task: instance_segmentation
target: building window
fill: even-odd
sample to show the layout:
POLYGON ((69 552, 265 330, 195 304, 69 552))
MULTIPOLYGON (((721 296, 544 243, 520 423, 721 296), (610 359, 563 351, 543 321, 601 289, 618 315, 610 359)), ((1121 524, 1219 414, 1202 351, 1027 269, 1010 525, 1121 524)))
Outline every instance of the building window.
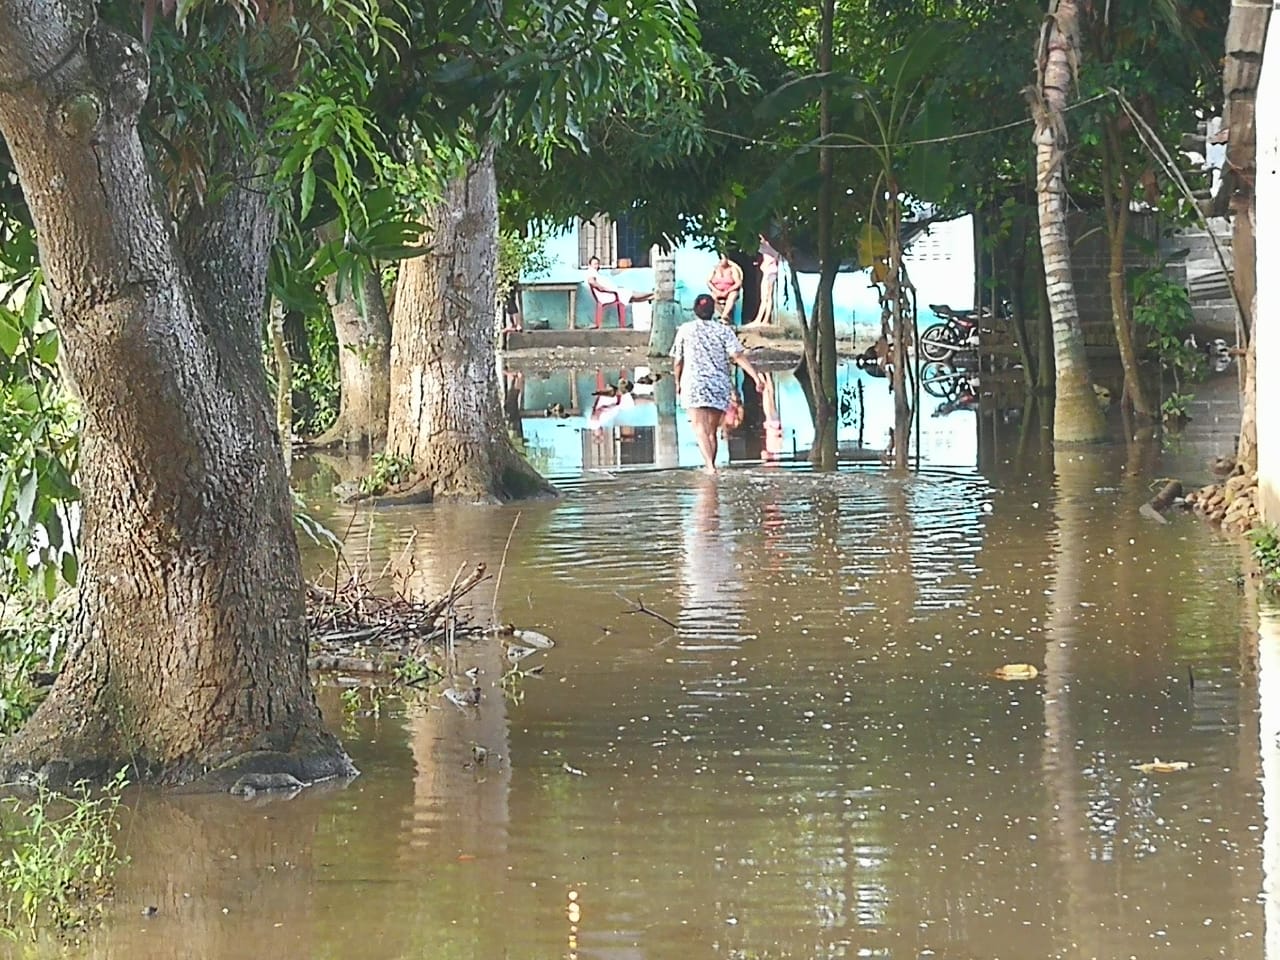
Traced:
POLYGON ((591 257, 597 257, 605 267, 611 267, 615 265, 617 251, 615 226, 611 218, 605 215, 598 215, 590 219, 579 219, 578 226, 579 266, 586 268, 591 257))
POLYGON ((615 232, 617 255, 618 259, 630 259, 632 267, 646 267, 650 265, 650 247, 646 243, 629 216, 624 215, 617 220, 615 226, 615 232))
POLYGON ((650 266, 650 248, 625 214, 616 220, 606 215, 598 215, 590 219, 578 219, 578 242, 580 266, 585 268, 592 257, 598 257, 604 267, 616 267, 620 260, 629 260, 632 267, 650 266))

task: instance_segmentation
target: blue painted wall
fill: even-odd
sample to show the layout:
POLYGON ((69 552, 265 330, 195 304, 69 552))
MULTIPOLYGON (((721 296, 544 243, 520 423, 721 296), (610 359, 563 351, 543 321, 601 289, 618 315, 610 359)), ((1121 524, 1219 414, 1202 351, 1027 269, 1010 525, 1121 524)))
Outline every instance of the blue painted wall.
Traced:
MULTIPOLYGON (((911 245, 905 257, 909 277, 917 289, 921 327, 937 320, 927 308, 928 303, 947 304, 958 310, 973 307, 974 264, 972 219, 968 216, 935 224, 911 245)), ((838 336, 865 341, 879 336, 880 308, 867 271, 839 275, 834 290, 838 336)), ((547 235, 544 250, 552 265, 546 274, 523 278, 526 283, 578 283, 576 327, 594 326, 595 304, 584 281, 585 270, 578 266, 578 242, 575 229, 547 235)), ((706 292, 706 280, 718 258, 715 252, 688 245, 675 249, 676 299, 689 312, 696 295, 706 292)), ((547 319, 552 329, 567 329, 567 293, 524 290, 525 321, 547 319)), ((797 322, 789 266, 784 260, 776 294, 776 310, 782 322, 797 322)), ((653 290, 654 270, 645 267, 606 272, 616 284, 640 291, 653 290)), ((816 274, 800 273, 799 280, 806 307, 811 310, 818 279, 816 274)), ((604 326, 611 329, 617 321, 612 309, 605 312, 604 326)), ((628 311, 628 324, 633 323, 634 304, 628 311)))

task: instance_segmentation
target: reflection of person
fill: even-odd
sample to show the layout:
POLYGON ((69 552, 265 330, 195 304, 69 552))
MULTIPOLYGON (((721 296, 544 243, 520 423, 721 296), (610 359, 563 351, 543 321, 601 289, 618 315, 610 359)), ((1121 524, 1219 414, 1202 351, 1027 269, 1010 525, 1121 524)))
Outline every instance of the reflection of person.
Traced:
POLYGON ((737 264, 730 260, 727 254, 722 254, 720 260, 713 269, 708 279, 708 287, 716 305, 719 309, 720 318, 726 324, 732 323, 732 312, 743 284, 743 272, 737 264))
POLYGON ((607 305, 619 302, 625 304, 630 303, 651 301, 655 295, 651 292, 638 292, 615 284, 600 272, 601 264, 598 257, 593 256, 589 259, 586 280, 588 286, 600 303, 607 305))
POLYGON ((705 294, 697 297, 693 308, 696 319, 681 326, 677 331, 672 350, 677 393, 690 416, 702 458, 704 471, 714 474, 718 445, 718 432, 726 410, 730 408, 733 392, 730 365, 736 364, 754 378, 758 386, 763 386, 763 378, 747 358, 744 349, 733 332, 724 326, 713 322, 716 315, 714 298, 705 294))
POLYGON ((772 324, 774 293, 779 271, 780 255, 764 236, 760 235, 759 261, 761 275, 759 307, 752 323, 763 325, 772 324))
POLYGON ((783 444, 783 432, 775 394, 775 386, 772 374, 763 373, 764 383, 761 393, 765 417, 764 428, 764 447, 761 458, 766 461, 776 461, 781 459, 783 444))
POLYGON ((698 478, 695 482, 696 492, 691 509, 681 524, 680 578, 684 589, 679 631, 686 637, 701 640, 737 640, 737 620, 741 615, 741 571, 735 560, 735 545, 732 526, 722 521, 719 485, 710 478, 698 478))

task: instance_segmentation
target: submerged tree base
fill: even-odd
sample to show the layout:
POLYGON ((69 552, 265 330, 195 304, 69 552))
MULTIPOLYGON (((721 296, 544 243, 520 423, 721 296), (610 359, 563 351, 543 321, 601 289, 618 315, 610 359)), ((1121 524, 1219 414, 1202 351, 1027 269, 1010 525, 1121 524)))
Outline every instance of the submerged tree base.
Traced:
POLYGON ((229 792, 244 776, 282 775, 292 778, 299 787, 327 780, 355 778, 360 773, 334 737, 326 732, 300 735, 292 743, 270 742, 267 736, 238 747, 222 746, 193 756, 164 760, 109 747, 113 736, 103 728, 94 733, 95 724, 59 736, 32 724, 6 742, 0 757, 0 781, 7 783, 40 783, 58 791, 81 782, 108 783, 123 769, 130 781, 229 792))

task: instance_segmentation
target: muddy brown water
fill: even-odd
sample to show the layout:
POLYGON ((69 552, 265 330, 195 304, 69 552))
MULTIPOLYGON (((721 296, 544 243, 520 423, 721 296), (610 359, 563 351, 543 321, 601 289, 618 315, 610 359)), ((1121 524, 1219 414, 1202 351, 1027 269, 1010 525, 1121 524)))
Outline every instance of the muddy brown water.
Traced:
MULTIPOLYGON (((415 593, 439 595, 463 563, 505 564, 496 598, 490 581, 469 597, 472 613, 547 632, 558 645, 523 662, 544 667, 502 695, 503 651, 491 641, 461 647, 462 666, 480 666, 481 707, 465 714, 432 692, 410 702, 364 690, 353 714, 330 683, 320 688, 323 707, 363 773, 351 784, 272 801, 133 794, 120 839, 129 857, 103 924, 69 955, 96 958, 601 958, 798 958, 1275 957, 1280 920, 1271 886, 1279 860, 1280 631, 1248 586, 1238 586, 1242 552, 1189 517, 1159 527, 1136 514, 1154 479, 1205 459, 1194 433, 1185 446, 1097 449, 1053 461, 1011 441, 975 446, 984 468, 929 468, 905 480, 865 465, 822 476, 796 466, 733 466, 715 481, 688 470, 617 472, 567 483, 561 501, 505 508, 323 509, 322 516, 346 538, 351 562, 395 570, 415 593), (1000 682, 990 671, 1016 661, 1043 671, 1033 682, 1000 682), (1133 768, 1156 757, 1191 763, 1184 772, 1157 776, 1133 768), (639 601, 677 626, 631 610, 639 601)), ((1206 441, 1223 442, 1202 416, 1206 441)))

